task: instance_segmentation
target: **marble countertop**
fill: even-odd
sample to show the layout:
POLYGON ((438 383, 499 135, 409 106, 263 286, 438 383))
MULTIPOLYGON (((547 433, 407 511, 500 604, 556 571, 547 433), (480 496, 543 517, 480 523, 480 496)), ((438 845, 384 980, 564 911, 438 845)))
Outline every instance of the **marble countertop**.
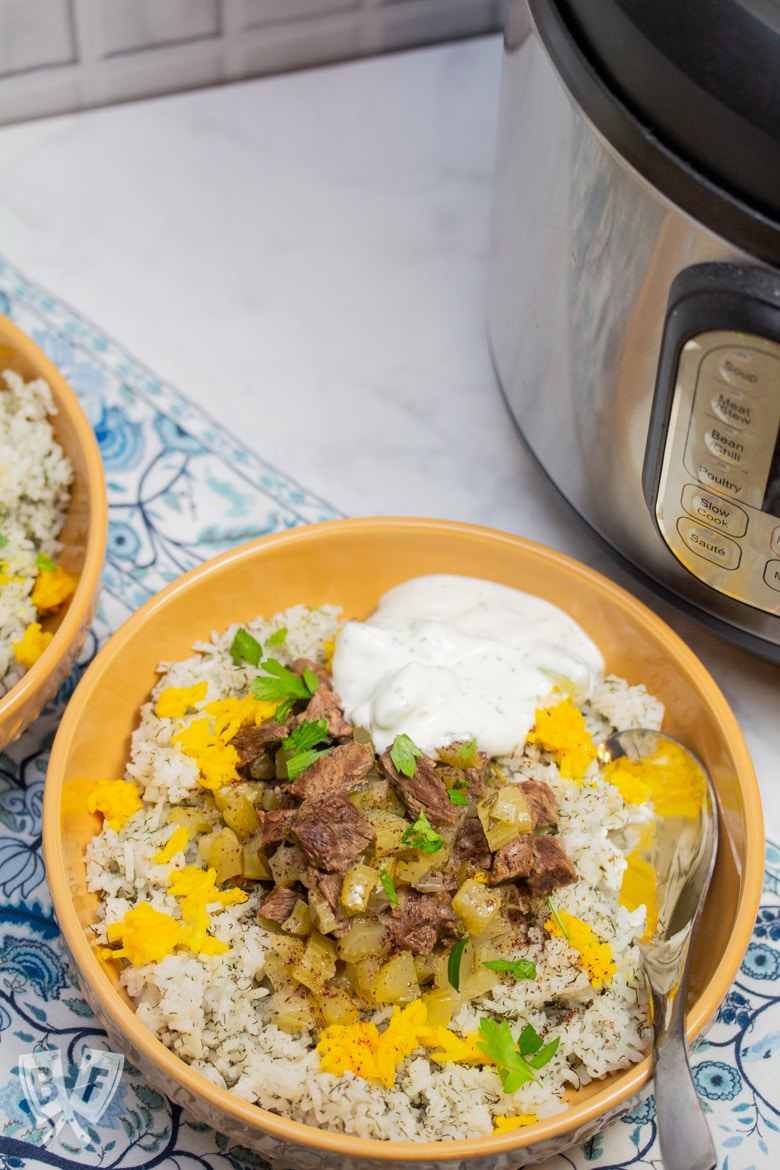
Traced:
POLYGON ((733 707, 754 759, 764 801, 768 838, 780 842, 780 794, 775 778, 780 752, 780 670, 724 642, 656 600, 622 571, 572 519, 536 469, 512 426, 494 377, 486 338, 484 293, 502 52, 500 37, 489 37, 0 129, 0 254, 29 279, 71 305, 269 462, 347 515, 417 515, 464 520, 511 531, 574 555, 649 601, 705 662, 733 707))

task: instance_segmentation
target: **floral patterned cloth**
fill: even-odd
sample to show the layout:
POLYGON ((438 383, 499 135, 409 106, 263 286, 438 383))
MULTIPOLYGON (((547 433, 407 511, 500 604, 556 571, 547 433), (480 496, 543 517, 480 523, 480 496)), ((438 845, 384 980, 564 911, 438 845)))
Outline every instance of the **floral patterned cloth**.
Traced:
MULTIPOLYGON (((79 992, 59 944, 40 853, 42 792, 49 748, 63 707, 91 657, 114 629, 155 591, 194 565, 238 543, 285 528, 338 516, 334 509, 244 447, 85 320, 0 260, 0 309, 32 337, 62 371, 78 395, 99 440, 108 486, 110 525, 101 604, 79 664, 32 728, 0 756, 0 1168, 99 1166, 119 1170, 263 1167, 257 1156, 189 1118, 125 1064, 116 1090, 97 1120, 79 1131, 59 1106, 45 1119, 24 1075, 31 1052, 59 1053, 66 1101, 86 1049, 109 1051, 108 1041, 79 992)), ((692 1058, 694 1074, 717 1144, 722 1170, 751 1170, 780 1155, 780 1086, 772 1054, 780 1050, 780 849, 769 844, 761 910, 745 960, 717 1020, 692 1058)), ((589 1143, 544 1163, 544 1170, 659 1167, 653 1099, 648 1091, 640 1105, 589 1143)))

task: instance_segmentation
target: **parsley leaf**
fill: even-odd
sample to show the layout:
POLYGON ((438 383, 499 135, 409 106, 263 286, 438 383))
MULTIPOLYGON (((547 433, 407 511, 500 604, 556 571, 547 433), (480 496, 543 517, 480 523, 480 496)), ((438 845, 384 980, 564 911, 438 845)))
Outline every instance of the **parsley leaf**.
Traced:
POLYGON ((319 679, 311 669, 306 667, 301 678, 274 659, 268 658, 259 665, 266 673, 254 679, 250 689, 253 697, 261 701, 278 702, 282 705, 275 713, 275 718, 280 721, 286 718, 296 701, 310 699, 319 685, 319 679))
POLYGON ((381 884, 388 898, 393 905, 399 905, 399 899, 392 878, 385 868, 381 868, 379 875, 381 884))
POLYGON ((561 1037, 556 1037, 546 1045, 542 1046, 528 1062, 535 1069, 540 1069, 550 1061, 557 1051, 561 1037))
POLYGON ((6 546, 9 538, 4 534, 0 533, 0 549, 6 546))
POLYGON ((469 759, 475 752, 477 743, 476 738, 473 738, 460 746, 459 753, 461 759, 465 761, 469 759))
POLYGON ((298 725, 282 742, 282 748, 291 749, 297 752, 312 748, 326 739, 328 735, 327 722, 325 718, 314 720, 303 720, 298 725))
POLYGON ((233 662, 236 666, 240 666, 243 660, 255 666, 259 664, 262 654, 262 648, 260 644, 247 630, 240 628, 235 635, 229 651, 233 662))
POLYGON ((506 1020, 498 1022, 489 1018, 481 1018, 479 1029, 483 1039, 476 1046, 496 1062, 503 1089, 507 1093, 513 1093, 524 1084, 532 1080, 538 1081, 538 1077, 518 1050, 506 1020))
POLYGON ((269 646, 275 646, 284 644, 286 641, 288 630, 287 626, 282 626, 269 636, 266 644, 269 646))
POLYGON ((315 761, 333 750, 332 746, 317 750, 312 750, 327 738, 328 732, 326 718, 315 720, 303 720, 282 742, 282 749, 293 753, 285 762, 288 780, 293 781, 315 761))
POLYGON ((459 940, 451 950, 448 961, 448 979, 454 990, 458 991, 460 982, 460 969, 464 950, 469 940, 469 936, 465 936, 459 940))
POLYGON ((308 749, 297 753, 285 761, 285 767, 287 774, 287 780, 293 781, 312 764, 318 759, 332 751, 332 746, 321 750, 308 749))
POLYGON ((424 811, 422 809, 415 822, 405 830, 401 838, 402 844, 409 845, 428 854, 434 854, 442 848, 444 842, 442 836, 435 831, 430 824, 424 811))
POLYGON ((559 1043, 559 1036, 543 1047, 541 1038, 529 1023, 521 1032, 518 1042, 519 1051, 523 1057, 534 1069, 538 1069, 547 1064, 557 1050, 559 1043))
POLYGON ((455 780, 453 787, 446 790, 452 803, 458 806, 468 806, 469 800, 467 793, 468 785, 465 777, 460 777, 455 780))
POLYGON ((551 1059, 558 1047, 559 1038, 543 1046, 541 1038, 530 1024, 521 1033, 519 1044, 516 1044, 506 1020, 499 1022, 483 1016, 480 1020, 480 1032, 483 1039, 477 1045, 479 1049, 496 1061, 499 1074, 505 1093, 512 1094, 524 1084, 532 1080, 540 1083, 535 1071, 544 1066, 551 1059))
POLYGON ((41 571, 46 572, 56 572, 57 567, 50 557, 40 551, 36 556, 35 567, 41 571))
POLYGON ((415 775, 416 767, 416 758, 422 756, 422 752, 406 734, 402 733, 396 736, 390 749, 391 760, 398 772, 411 778, 415 775))
POLYGON ((518 979, 527 979, 532 980, 536 978, 537 973, 535 964, 531 961, 522 959, 513 961, 499 959, 495 960, 483 961, 482 965, 490 970, 501 973, 510 973, 518 979))

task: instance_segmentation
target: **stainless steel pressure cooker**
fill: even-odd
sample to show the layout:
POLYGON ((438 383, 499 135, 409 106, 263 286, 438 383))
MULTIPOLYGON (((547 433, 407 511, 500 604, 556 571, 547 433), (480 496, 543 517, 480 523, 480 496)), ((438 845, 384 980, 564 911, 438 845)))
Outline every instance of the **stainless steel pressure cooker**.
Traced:
POLYGON ((780 663, 780 1, 770 0, 517 0, 510 4, 506 29, 488 300, 488 332, 499 382, 525 444, 563 497, 620 560, 665 598, 750 650, 780 663))

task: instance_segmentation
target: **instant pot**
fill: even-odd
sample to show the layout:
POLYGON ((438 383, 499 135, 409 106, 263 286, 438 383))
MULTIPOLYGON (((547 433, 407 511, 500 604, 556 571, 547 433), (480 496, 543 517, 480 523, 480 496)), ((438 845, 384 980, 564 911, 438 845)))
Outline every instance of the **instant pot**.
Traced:
POLYGON ((619 559, 657 592, 725 637, 780 663, 780 2, 767 0, 518 0, 509 5, 506 29, 487 311, 490 344, 500 387, 527 447, 565 500, 619 559))

